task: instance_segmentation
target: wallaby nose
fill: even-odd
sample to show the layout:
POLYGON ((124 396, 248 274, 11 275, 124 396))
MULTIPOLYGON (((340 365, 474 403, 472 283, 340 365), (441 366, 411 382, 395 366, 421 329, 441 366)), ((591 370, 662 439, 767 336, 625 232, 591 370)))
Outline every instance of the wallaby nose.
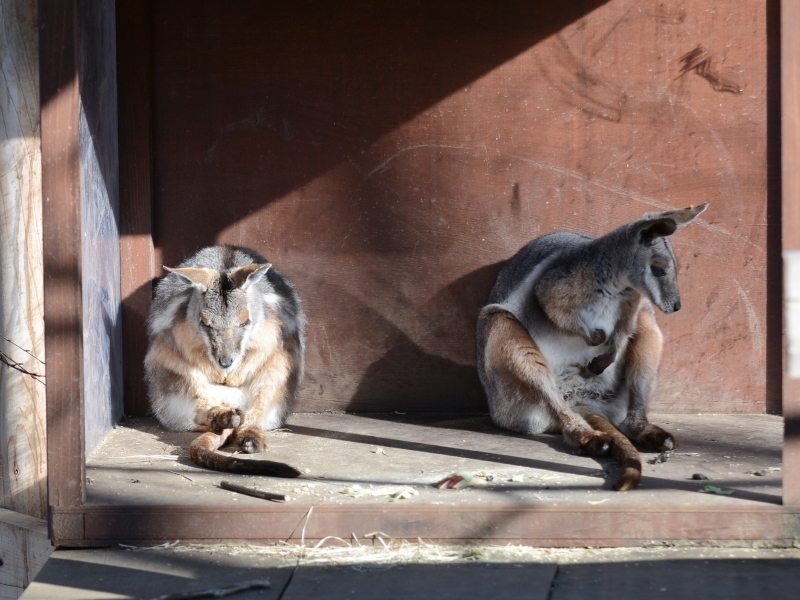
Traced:
POLYGON ((681 304, 680 300, 679 300, 675 302, 673 308, 675 313, 681 309, 681 304))
POLYGON ((223 357, 219 357, 218 360, 219 365, 223 368, 227 368, 231 366, 233 362, 232 358, 223 357))

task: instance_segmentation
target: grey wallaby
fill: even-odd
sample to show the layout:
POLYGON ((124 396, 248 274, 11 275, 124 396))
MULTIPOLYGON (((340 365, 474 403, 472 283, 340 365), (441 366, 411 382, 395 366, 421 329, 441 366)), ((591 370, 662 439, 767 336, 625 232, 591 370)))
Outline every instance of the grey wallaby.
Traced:
POLYGON ((500 273, 487 304, 480 313, 477 328, 477 359, 479 376, 487 394, 491 417, 497 426, 524 433, 560 433, 578 450, 597 457, 611 453, 624 469, 614 488, 621 490, 635 489, 641 478, 641 460, 631 440, 646 450, 663 451, 675 448, 674 436, 647 420, 647 406, 655 388, 664 340, 654 316, 653 304, 668 315, 682 308, 677 281, 677 260, 667 237, 691 222, 708 207, 704 205, 646 215, 599 238, 567 232, 554 233, 533 240, 516 254, 500 273))
POLYGON ((203 432, 190 446, 190 457, 199 466, 230 472, 295 477, 301 473, 289 465, 265 460, 244 460, 216 451, 230 440, 246 453, 262 452, 266 447, 265 430, 281 427, 291 412, 303 374, 305 318, 298 295, 290 283, 261 256, 251 250, 230 246, 211 246, 203 249, 173 269, 157 284, 148 322, 149 346, 145 361, 145 371, 151 405, 159 422, 170 430, 203 432))

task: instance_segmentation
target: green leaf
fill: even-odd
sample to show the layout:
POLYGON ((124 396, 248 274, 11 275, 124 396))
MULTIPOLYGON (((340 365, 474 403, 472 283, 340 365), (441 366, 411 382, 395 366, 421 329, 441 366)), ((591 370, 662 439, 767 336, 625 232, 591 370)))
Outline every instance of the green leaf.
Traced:
POLYGON ((699 491, 702 493, 710 493, 720 495, 732 495, 734 492, 734 490, 724 490, 718 487, 711 485, 706 485, 699 491))

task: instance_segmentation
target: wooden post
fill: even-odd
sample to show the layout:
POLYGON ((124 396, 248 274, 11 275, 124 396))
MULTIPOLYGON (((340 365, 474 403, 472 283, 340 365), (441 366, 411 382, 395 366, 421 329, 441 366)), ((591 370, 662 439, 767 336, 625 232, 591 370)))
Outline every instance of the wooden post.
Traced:
MULTIPOLYGON (((39 83, 36 4, 20 0, 0 0, 0 118, 0 194, 3 200, 0 221, 0 337, 0 351, 23 369, 44 376, 44 330, 42 277, 41 164, 39 108, 39 83)), ((0 368, 0 506, 33 517, 44 518, 46 511, 46 467, 45 387, 43 377, 39 380, 2 364, 0 368)))
POLYGON ((47 414, 49 479, 48 484, 49 507, 80 506, 84 497, 83 343, 81 247, 80 152, 77 3, 41 0, 39 5, 40 76, 41 94, 44 281, 45 343, 48 361, 47 414))
POLYGON ((800 4, 794 0, 782 0, 781 9, 782 168, 782 208, 786 341, 784 367, 783 412, 785 423, 785 435, 783 457, 783 467, 784 505, 800 506, 800 170, 799 166, 800 160, 800 4))
POLYGON ((148 405, 143 379, 144 373, 142 360, 147 346, 146 323, 152 292, 151 282, 154 275, 154 248, 151 229, 152 168, 151 101, 152 55, 151 0, 118 0, 117 5, 117 33, 120 191, 120 235, 123 348, 123 378, 125 413, 140 416, 147 413, 148 405))

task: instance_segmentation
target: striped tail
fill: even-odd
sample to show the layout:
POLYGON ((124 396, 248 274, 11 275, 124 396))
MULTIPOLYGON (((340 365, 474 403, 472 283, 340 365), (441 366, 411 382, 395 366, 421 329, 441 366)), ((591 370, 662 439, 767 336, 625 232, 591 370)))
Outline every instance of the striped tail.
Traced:
POLYGON ((211 431, 203 433, 190 444, 189 450, 192 461, 198 466, 214 470, 238 474, 261 475, 288 478, 298 477, 301 473, 292 467, 283 463, 265 460, 242 460, 230 455, 224 454, 216 451, 226 442, 233 432, 233 429, 224 429, 220 434, 211 431))
POLYGON ((640 482, 642 469, 640 455, 631 442, 615 427, 607 419, 595 414, 584 414, 587 423, 596 430, 610 435, 613 440, 612 457, 623 466, 623 474, 614 485, 614 489, 621 491, 627 491, 636 488, 640 482))

